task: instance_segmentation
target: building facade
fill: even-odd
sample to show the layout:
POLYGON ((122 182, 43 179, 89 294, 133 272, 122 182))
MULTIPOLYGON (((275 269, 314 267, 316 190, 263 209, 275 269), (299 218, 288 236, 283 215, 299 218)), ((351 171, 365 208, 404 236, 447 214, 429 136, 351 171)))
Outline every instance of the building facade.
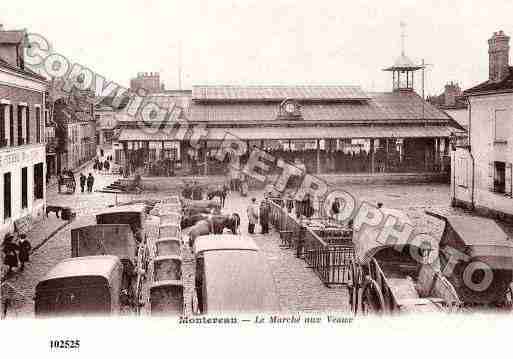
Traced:
POLYGON ((23 43, 25 39, 25 31, 0 31, 0 236, 19 228, 21 222, 30 223, 34 220, 43 218, 46 202, 45 175, 46 171, 45 158, 45 124, 44 115, 47 84, 46 79, 26 68, 23 59, 23 43))
POLYGON ((57 173, 61 172, 64 168, 73 170, 96 156, 96 122, 94 116, 94 109, 93 100, 88 97, 92 95, 79 92, 73 92, 69 94, 58 94, 53 96, 52 109, 53 107, 53 121, 55 124, 55 130, 57 159, 56 169, 57 173))
POLYGON ((103 148, 111 147, 113 142, 114 132, 117 126, 119 114, 111 107, 103 105, 97 107, 95 111, 96 131, 97 145, 103 148))
POLYGON ((456 147, 452 156, 453 170, 451 176, 451 192, 453 204, 473 209, 483 214, 495 216, 513 221, 513 173, 512 169, 513 161, 513 67, 509 67, 509 42, 510 38, 501 31, 494 34, 489 40, 489 76, 488 80, 463 92, 469 98, 469 146, 456 147))
POLYGON ((456 130, 454 134, 458 145, 468 145, 468 106, 467 99, 463 96, 463 92, 458 84, 459 83, 450 82, 445 85, 445 88, 443 93, 437 96, 432 96, 428 97, 427 101, 441 109, 457 122, 463 130, 456 130))

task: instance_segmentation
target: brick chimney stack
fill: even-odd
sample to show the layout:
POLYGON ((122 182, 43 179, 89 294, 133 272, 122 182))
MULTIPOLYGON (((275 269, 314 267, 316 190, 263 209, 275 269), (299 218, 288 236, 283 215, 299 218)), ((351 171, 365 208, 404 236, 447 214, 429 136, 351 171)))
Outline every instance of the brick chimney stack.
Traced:
POLYGON ((495 32, 492 37, 488 40, 489 48, 489 80, 495 82, 499 82, 505 79, 509 74, 509 43, 510 37, 504 34, 502 30, 498 32, 495 32))
POLYGON ((445 85, 444 98, 444 106, 449 106, 447 107, 455 106, 456 104, 456 99, 457 97, 462 95, 462 92, 458 84, 458 83, 451 82, 445 85))

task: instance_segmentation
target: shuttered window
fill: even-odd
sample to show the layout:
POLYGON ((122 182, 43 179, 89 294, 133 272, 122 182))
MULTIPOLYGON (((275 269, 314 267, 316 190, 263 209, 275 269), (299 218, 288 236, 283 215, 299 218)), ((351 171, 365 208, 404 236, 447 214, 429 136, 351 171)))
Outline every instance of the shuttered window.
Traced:
POLYGON ((5 110, 7 106, 3 105, 0 105, 0 147, 4 147, 8 145, 7 144, 5 140, 6 138, 6 125, 5 110))
POLYGON ((22 170, 21 175, 22 180, 21 183, 21 205, 22 209, 27 208, 28 206, 28 180, 27 167, 23 167, 22 170))
POLYGON ((26 128, 26 140, 25 138, 26 144, 27 144, 31 143, 30 136, 30 110, 28 106, 26 108, 25 124, 26 128))
POLYGON ((510 115, 508 111, 504 110, 495 110, 494 129, 494 141, 501 142, 506 142, 509 136, 509 129, 510 115))
POLYGON ((509 190, 507 185, 507 171, 508 165, 504 162, 500 162, 496 161, 491 163, 492 165, 492 176, 493 182, 492 180, 493 185, 491 189, 494 192, 500 193, 507 194, 509 190))
POLYGON ((35 109, 36 127, 36 143, 41 143, 41 111, 40 107, 36 107, 35 109))
POLYGON ((494 162, 490 162, 488 166, 488 189, 493 192, 494 191, 495 191, 494 183, 495 171, 495 166, 494 162))
POLYGON ((14 105, 10 104, 12 105, 9 105, 9 130, 10 134, 9 139, 9 146, 14 146, 15 141, 14 132, 14 105))
POLYGON ((18 145, 22 145, 24 144, 23 133, 23 107, 19 105, 18 104, 17 111, 17 143, 18 145))
POLYGON ((458 158, 457 162, 456 173, 456 183, 458 186, 467 188, 468 186, 468 160, 464 158, 458 158))
POLYGON ((505 173, 505 194, 511 196, 513 195, 513 165, 512 163, 508 163, 506 164, 505 173))

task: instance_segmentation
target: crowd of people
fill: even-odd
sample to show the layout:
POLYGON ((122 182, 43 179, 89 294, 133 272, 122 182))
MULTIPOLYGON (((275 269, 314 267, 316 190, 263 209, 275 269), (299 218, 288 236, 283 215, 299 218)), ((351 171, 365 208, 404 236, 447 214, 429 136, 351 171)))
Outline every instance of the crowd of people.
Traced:
POLYGON ((95 172, 97 171, 105 173, 109 173, 110 171, 112 159, 112 156, 108 155, 104 161, 100 160, 97 156, 93 165, 93 168, 95 172))
MULTIPOLYGON (((75 175, 71 169, 64 168, 58 176, 58 192, 62 194, 62 186, 66 186, 69 187, 68 192, 69 193, 73 192, 77 182, 75 179, 75 175)), ((96 158, 93 165, 93 169, 95 173, 106 174, 110 172, 111 168, 111 164, 113 159, 111 155, 103 157, 99 158, 99 157, 96 158)), ((94 175, 90 172, 87 176, 83 173, 79 173, 79 182, 81 193, 92 193, 95 181, 94 175)))

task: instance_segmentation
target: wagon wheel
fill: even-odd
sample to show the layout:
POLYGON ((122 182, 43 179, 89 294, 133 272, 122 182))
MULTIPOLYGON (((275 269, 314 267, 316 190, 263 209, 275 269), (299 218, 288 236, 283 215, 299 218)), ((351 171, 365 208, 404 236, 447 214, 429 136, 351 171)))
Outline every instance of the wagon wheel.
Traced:
POLYGON ((378 285, 374 280, 369 277, 366 278, 366 283, 363 289, 361 297, 361 309, 362 313, 366 315, 373 314, 382 314, 386 311, 383 295, 378 285))
POLYGON ((351 279, 352 283, 349 295, 349 303, 351 307, 351 311, 356 315, 357 315, 359 304, 359 295, 360 289, 361 273, 359 268, 355 262, 352 260, 350 261, 351 275, 351 279))

